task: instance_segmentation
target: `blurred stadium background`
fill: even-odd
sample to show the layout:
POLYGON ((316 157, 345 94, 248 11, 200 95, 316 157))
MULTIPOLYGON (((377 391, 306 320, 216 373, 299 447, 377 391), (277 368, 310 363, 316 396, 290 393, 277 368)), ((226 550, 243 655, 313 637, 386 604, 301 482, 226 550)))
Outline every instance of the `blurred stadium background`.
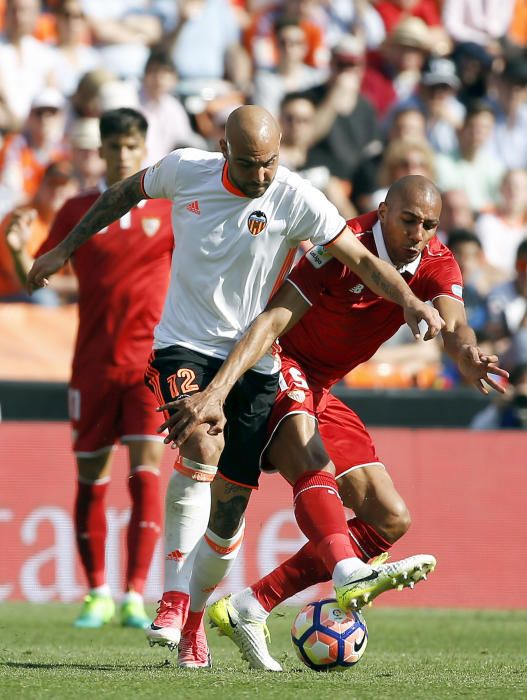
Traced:
MULTIPOLYGON (((186 144, 214 150, 229 112, 241 103, 254 102, 267 106, 280 119, 284 135, 283 162, 318 184, 347 217, 375 208, 394 179, 409 173, 425 174, 435 180, 445 196, 440 236, 452 245, 464 275, 468 316, 485 348, 497 350, 518 379, 501 402, 463 386, 438 344, 415 345, 402 333, 335 389, 372 429, 380 453, 414 514, 412 530, 394 550, 398 557, 418 550, 436 554, 439 564, 431 581, 412 592, 387 594, 378 605, 510 608, 527 608, 526 520, 524 516, 527 491, 527 249, 521 249, 527 233, 527 10, 524 0, 505 0, 477 14, 463 13, 470 0, 194 0, 120 0, 105 4, 91 0, 0 0, 0 411, 0 529, 1 533, 0 600, 78 601, 85 589, 76 559, 71 515, 75 478, 67 421, 66 388, 76 326, 75 294, 58 285, 39 298, 29 299, 15 279, 3 233, 15 208, 34 207, 39 215, 27 247, 31 254, 45 236, 53 214, 71 192, 93 186, 103 174, 98 155, 97 119, 103 109, 129 105, 143 110, 151 124, 148 165, 173 148, 186 144), (323 134, 317 119, 322 101, 336 99, 332 123, 323 134), (65 168, 51 181, 43 173, 56 160, 65 168), (144 70, 151 55, 159 57, 154 70, 144 70)), ((299 546, 301 539, 290 510, 289 489, 276 477, 266 477, 251 507, 243 553, 221 592, 245 586, 299 546)), ((108 507, 110 530, 108 560, 112 587, 119 592, 123 560, 123 530, 128 518, 124 458, 119 447, 108 507)), ((147 587, 147 599, 156 601, 161 591, 161 559, 158 551, 147 587)), ((171 468, 167 453, 164 479, 171 468)))

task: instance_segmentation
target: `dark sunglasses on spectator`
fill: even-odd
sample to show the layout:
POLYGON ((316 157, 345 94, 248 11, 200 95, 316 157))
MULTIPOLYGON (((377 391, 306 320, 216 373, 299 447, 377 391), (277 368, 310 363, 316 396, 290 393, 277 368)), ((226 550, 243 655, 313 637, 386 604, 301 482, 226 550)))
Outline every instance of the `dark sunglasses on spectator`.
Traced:
POLYGON ((292 114, 286 114, 282 117, 286 122, 293 123, 308 123, 312 122, 312 117, 292 114))
POLYGON ((36 115, 37 117, 41 118, 44 116, 52 116, 56 115, 59 111, 59 109, 52 107, 40 107, 32 110, 32 113, 36 115))

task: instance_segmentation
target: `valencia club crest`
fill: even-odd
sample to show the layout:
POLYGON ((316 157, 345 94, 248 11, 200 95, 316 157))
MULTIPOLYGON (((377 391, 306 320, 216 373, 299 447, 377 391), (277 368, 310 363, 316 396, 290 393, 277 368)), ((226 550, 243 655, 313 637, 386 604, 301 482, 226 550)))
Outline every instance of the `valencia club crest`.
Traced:
POLYGON ((247 224, 251 235, 256 236, 264 230, 267 225, 267 218, 264 212, 259 210, 251 213, 248 218, 247 224))

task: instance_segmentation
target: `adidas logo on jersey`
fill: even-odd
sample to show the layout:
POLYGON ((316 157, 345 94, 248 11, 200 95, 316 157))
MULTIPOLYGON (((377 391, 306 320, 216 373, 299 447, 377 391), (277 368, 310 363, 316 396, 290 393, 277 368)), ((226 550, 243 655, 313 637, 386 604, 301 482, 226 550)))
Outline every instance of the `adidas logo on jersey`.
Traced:
POLYGON ((361 293, 364 288, 364 285, 362 284, 358 284, 348 290, 351 292, 357 294, 361 293))
POLYGON ((201 213, 199 206, 198 200, 195 200, 186 206, 186 209, 190 212, 197 215, 200 215, 201 213))

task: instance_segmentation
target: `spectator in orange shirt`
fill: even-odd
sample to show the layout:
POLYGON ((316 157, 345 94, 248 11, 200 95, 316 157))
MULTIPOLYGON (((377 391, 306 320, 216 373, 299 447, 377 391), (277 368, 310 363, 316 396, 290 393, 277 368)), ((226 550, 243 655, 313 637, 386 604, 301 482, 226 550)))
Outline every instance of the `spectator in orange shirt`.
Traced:
POLYGON ((7 230, 14 218, 21 218, 31 222, 31 234, 25 243, 25 250, 30 256, 34 256, 42 243, 47 237, 50 226, 57 212, 61 208, 65 201, 76 194, 78 186, 69 163, 65 161, 51 163, 45 171, 42 180, 34 197, 28 205, 16 208, 6 216, 0 224, 0 302, 23 302, 38 303, 49 306, 57 306, 62 298, 70 301, 76 290, 75 278, 68 270, 54 278, 49 288, 44 288, 30 297, 21 285, 6 239, 7 230))
POLYGON ((14 206, 24 204, 34 196, 38 188, 44 172, 49 163, 64 157, 67 152, 64 142, 65 100, 59 92, 52 88, 45 88, 32 102, 31 110, 22 133, 13 133, 6 136, 0 155, 0 185, 4 191, 3 201, 0 205, 0 216, 14 206))

